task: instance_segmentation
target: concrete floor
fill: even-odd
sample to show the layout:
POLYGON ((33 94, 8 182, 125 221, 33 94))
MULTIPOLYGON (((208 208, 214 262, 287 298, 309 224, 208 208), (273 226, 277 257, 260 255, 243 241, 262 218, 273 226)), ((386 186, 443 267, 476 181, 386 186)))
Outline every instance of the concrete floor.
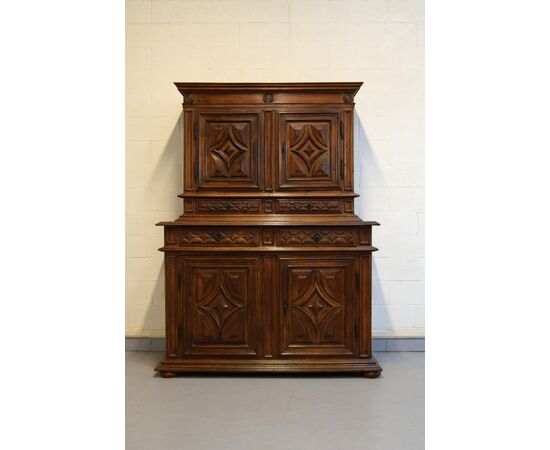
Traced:
POLYGON ((188 375, 171 379, 163 379, 153 374, 153 368, 161 357, 161 352, 126 352, 126 450, 340 450, 424 450, 424 352, 388 352, 375 354, 384 370, 379 379, 366 379, 359 376, 336 375, 188 375))

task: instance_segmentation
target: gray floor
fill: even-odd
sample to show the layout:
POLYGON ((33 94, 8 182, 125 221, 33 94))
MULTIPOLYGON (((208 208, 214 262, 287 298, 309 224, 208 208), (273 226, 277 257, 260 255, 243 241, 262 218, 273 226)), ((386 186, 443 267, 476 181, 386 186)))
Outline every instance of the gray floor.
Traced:
POLYGON ((258 450, 262 449, 295 450, 419 450, 424 449, 424 352, 384 352, 375 355, 385 370, 379 379, 366 379, 358 376, 340 375, 187 375, 179 378, 165 379, 153 375, 153 369, 162 354, 154 352, 126 352, 126 450, 258 450))

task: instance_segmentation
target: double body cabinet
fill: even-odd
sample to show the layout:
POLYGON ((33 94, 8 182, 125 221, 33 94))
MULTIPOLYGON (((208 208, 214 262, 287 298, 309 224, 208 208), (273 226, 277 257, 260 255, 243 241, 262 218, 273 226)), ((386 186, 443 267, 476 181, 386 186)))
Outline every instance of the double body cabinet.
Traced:
POLYGON ((362 221, 354 212, 353 171, 353 118, 354 96, 362 83, 175 83, 183 98, 184 149, 183 214, 174 221, 158 223, 164 230, 166 308, 166 354, 155 369, 166 378, 181 372, 359 372, 368 377, 378 377, 382 369, 371 354, 371 254, 378 249, 372 246, 372 227, 379 223, 362 221))

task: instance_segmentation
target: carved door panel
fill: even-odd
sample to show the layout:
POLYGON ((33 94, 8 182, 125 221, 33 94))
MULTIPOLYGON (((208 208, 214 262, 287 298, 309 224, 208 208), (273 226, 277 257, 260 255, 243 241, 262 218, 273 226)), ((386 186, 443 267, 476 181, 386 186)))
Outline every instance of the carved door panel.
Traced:
POLYGON ((259 190, 262 184, 259 176, 260 168, 258 149, 260 140, 259 129, 259 113, 216 114, 212 113, 199 113, 198 128, 198 151, 196 176, 198 180, 198 187, 204 189, 236 189, 259 190))
POLYGON ((236 258, 220 257, 200 258, 183 258, 183 302, 180 319, 183 336, 183 353, 187 355, 257 355, 257 334, 258 326, 256 305, 258 298, 257 290, 259 285, 257 263, 257 258, 236 258))
POLYGON ((279 118, 279 145, 278 180, 280 189, 338 189, 341 184, 340 180, 342 171, 338 132, 339 116, 337 112, 324 114, 304 113, 280 113, 279 118))
POLYGON ((341 356, 354 354, 354 333, 357 333, 355 308, 357 304, 357 295, 354 280, 358 273, 355 258, 333 257, 303 258, 280 258, 280 276, 282 327, 281 349, 282 355, 332 355, 341 356))

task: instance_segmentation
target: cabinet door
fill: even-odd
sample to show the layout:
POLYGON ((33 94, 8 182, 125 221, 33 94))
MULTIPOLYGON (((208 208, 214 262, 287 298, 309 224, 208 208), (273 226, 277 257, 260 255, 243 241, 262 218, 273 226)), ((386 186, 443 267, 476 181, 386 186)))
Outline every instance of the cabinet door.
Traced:
POLYGON ((351 355, 355 351, 354 340, 356 314, 354 312, 357 296, 353 281, 357 273, 356 261, 354 257, 310 257, 304 258, 280 258, 280 276, 282 327, 282 355, 351 355))
POLYGON ((198 355, 249 355, 253 356, 257 354, 257 333, 256 304, 258 297, 257 291, 259 284, 256 258, 199 257, 183 259, 183 305, 181 318, 183 326, 183 353, 198 355))
POLYGON ((260 166, 258 156, 258 148, 260 140, 259 131, 259 113, 234 113, 229 114, 199 113, 198 128, 198 156, 195 160, 198 164, 197 169, 198 187, 202 189, 238 189, 257 190, 261 189, 260 166))
POLYGON ((341 153, 339 149, 339 137, 338 132, 339 116, 337 112, 324 114, 304 113, 280 113, 279 118, 279 150, 278 175, 279 189, 338 189, 341 184, 340 180, 341 164, 341 153))

